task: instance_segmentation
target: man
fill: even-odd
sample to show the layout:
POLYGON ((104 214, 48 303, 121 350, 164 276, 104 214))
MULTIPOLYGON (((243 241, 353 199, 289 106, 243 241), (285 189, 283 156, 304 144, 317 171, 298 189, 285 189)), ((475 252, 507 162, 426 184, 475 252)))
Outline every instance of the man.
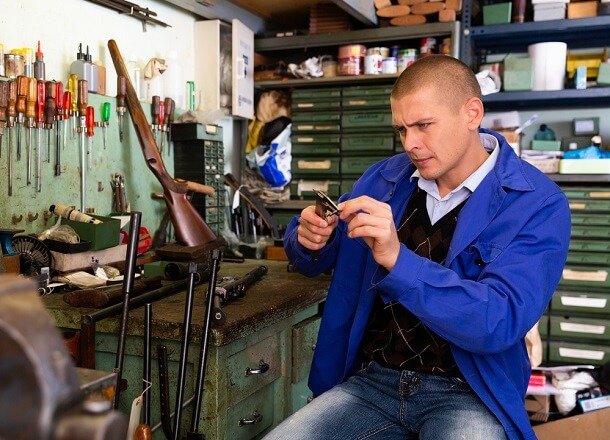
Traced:
POLYGON ((308 384, 317 397, 269 435, 270 439, 497 439, 536 439, 524 409, 524 396, 531 371, 524 340, 525 333, 539 320, 560 278, 567 253, 570 231, 570 215, 567 200, 558 187, 538 170, 518 158, 500 134, 478 128, 484 113, 479 86, 470 68, 448 56, 429 56, 414 63, 398 78, 391 95, 392 120, 407 153, 384 160, 368 169, 338 205, 342 213, 324 220, 316 216, 311 205, 287 227, 284 244, 290 260, 300 272, 311 277, 334 268, 308 384))

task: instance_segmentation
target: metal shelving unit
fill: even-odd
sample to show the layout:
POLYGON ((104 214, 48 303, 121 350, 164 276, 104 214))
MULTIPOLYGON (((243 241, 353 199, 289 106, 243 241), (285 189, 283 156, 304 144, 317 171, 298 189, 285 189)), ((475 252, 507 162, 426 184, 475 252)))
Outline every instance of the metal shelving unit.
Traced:
POLYGON ((548 109, 585 107, 589 108, 596 107, 608 107, 610 102, 610 87, 597 87, 582 90, 572 89, 567 89, 555 91, 533 91, 511 92, 502 92, 489 95, 483 97, 483 101, 487 110, 519 110, 535 108, 548 109))

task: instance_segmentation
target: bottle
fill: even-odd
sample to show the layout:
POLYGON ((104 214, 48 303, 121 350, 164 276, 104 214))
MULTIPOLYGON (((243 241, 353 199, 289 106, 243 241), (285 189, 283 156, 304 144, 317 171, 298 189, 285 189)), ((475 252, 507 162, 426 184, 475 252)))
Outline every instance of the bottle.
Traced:
POLYGON ((133 86, 139 99, 142 99, 141 73, 141 70, 137 62, 134 54, 129 55, 129 61, 126 63, 126 67, 129 74, 130 79, 133 86))
POLYGON ((5 70, 4 59, 4 45, 2 44, 0 44, 0 76, 6 76, 5 70))
POLYGON ((165 71, 162 76, 163 82, 163 96, 172 98, 175 102, 175 106, 178 108, 185 108, 185 101, 184 76, 182 67, 177 52, 172 50, 166 60, 167 69, 165 71))
POLYGON ((541 124, 540 128, 539 129, 535 134, 534 136, 534 140, 551 141, 557 140, 556 139, 555 134, 553 130, 549 128, 546 124, 541 124))
POLYGON ((23 48, 22 52, 24 56, 25 60, 24 65, 24 76, 29 77, 34 77, 34 61, 35 61, 33 48, 23 48))
POLYGON ((97 60, 92 63, 97 67, 98 73, 98 94, 105 95, 106 93, 106 69, 99 60, 97 60))
POLYGON ((85 66, 89 73, 88 76, 88 86, 89 90, 87 91, 94 93, 98 93, 99 86, 98 81, 98 67, 92 63, 92 55, 89 54, 89 47, 87 44, 87 52, 85 58, 86 63, 85 66))
POLYGON ((41 50, 41 44, 39 39, 38 41, 37 52, 35 53, 34 72, 34 77, 38 80, 45 81, 45 66, 44 61, 43 54, 41 50))
POLYGON ((79 79, 83 79, 89 81, 90 69, 86 69, 86 64, 85 55, 82 51, 82 43, 81 43, 78 50, 76 60, 72 62, 70 69, 70 75, 75 74, 79 79))

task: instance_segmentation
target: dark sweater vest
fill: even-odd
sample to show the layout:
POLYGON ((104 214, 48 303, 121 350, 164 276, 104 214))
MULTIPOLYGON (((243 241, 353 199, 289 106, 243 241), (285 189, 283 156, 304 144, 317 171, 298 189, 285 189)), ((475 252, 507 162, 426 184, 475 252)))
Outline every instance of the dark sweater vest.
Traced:
MULTIPOLYGON (((403 306, 394 301, 384 304, 379 295, 375 301, 361 348, 365 360, 374 361, 388 367, 399 370, 407 370, 458 377, 462 376, 456 364, 447 341, 434 332, 403 306)), ((409 249, 418 255, 440 264, 444 263, 448 253, 450 243, 456 226, 458 214, 465 202, 463 202, 432 225, 426 208, 426 192, 417 187, 409 201, 398 230, 399 240, 409 249)))

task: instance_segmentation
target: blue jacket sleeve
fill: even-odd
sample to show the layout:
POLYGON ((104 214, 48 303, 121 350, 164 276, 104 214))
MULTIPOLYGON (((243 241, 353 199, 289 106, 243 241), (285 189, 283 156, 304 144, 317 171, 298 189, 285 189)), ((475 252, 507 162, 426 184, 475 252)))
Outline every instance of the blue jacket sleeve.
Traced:
POLYGON ((372 280, 372 289, 379 291, 385 301, 395 300, 406 307, 434 331, 450 342, 468 351, 479 354, 500 352, 517 343, 535 323, 543 313, 560 279, 566 259, 570 232, 570 216, 568 203, 563 195, 555 194, 544 201, 541 207, 535 211, 504 250, 485 266, 476 280, 461 279, 455 271, 414 254, 402 244, 397 263, 390 273, 380 267, 372 280))

